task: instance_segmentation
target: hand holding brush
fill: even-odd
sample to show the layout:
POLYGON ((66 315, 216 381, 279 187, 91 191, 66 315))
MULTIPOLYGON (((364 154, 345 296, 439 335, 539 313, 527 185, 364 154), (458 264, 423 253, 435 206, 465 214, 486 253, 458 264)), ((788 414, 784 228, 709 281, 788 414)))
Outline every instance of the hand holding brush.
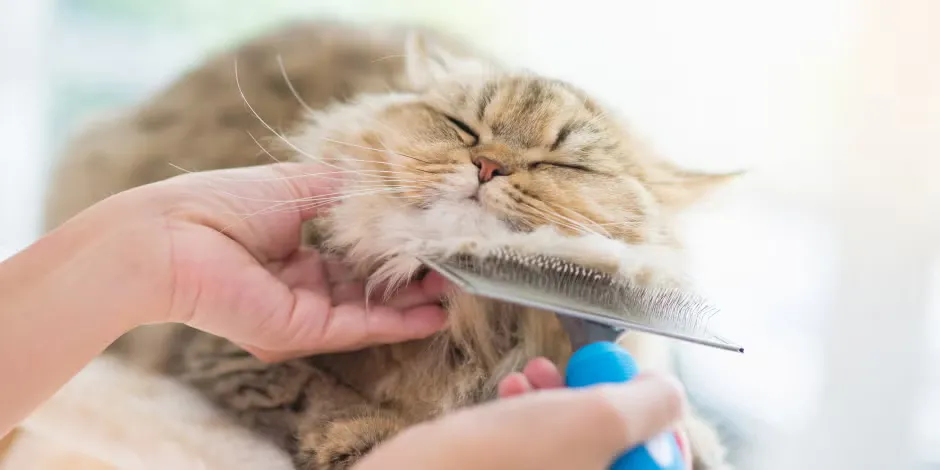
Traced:
POLYGON ((370 452, 357 466, 355 470, 377 470, 390 468, 467 470, 605 470, 617 456, 666 431, 681 417, 685 406, 684 395, 676 380, 656 375, 639 376, 627 383, 601 385, 585 388, 559 387, 560 375, 554 366, 543 359, 534 360, 521 374, 508 376, 499 387, 504 399, 465 409, 410 428, 370 452), (539 393, 523 393, 537 389, 539 393))

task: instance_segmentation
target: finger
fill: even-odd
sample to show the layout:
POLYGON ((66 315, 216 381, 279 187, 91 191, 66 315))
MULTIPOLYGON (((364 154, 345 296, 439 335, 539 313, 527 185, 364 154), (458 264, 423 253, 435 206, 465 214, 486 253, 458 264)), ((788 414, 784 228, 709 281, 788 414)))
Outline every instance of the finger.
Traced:
POLYGON ((240 207, 249 210, 261 211, 275 208, 282 212, 296 212, 304 220, 315 218, 329 209, 330 204, 320 203, 324 196, 329 196, 341 189, 342 182, 336 169, 319 163, 280 162, 276 163, 188 174, 189 178, 198 178, 226 191, 224 194, 236 198, 240 207))
POLYGON ((682 455, 683 461, 686 465, 687 470, 692 470, 693 466, 693 459, 687 434, 680 428, 677 428, 673 433, 680 451, 680 455, 682 455))
POLYGON ((545 358, 541 357, 530 361, 521 373, 512 373, 505 377, 498 385, 498 394, 500 398, 508 398, 533 391, 533 390, 559 388, 564 386, 564 381, 558 369, 552 362, 545 358))
POLYGON ((643 374, 629 382, 634 387, 598 387, 618 412, 628 444, 633 447, 661 433, 680 418, 684 410, 685 404, 684 392, 680 384, 674 379, 657 375, 647 375, 643 374))
POLYGON ((439 306, 433 305, 427 305, 401 310, 383 306, 370 307, 367 314, 367 322, 365 343, 369 345, 395 343, 409 340, 425 338, 439 331, 445 327, 447 318, 446 312, 439 306))
POLYGON ((308 351, 274 351, 243 344, 239 344, 237 345, 261 361, 270 364, 280 363, 288 360, 306 356, 312 354, 308 351))
POLYGON ((341 260, 334 258, 329 259, 325 259, 324 264, 326 268, 327 276, 329 283, 334 284, 344 283, 358 280, 352 271, 341 260))
POLYGON ((607 468, 616 457, 670 428, 680 418, 684 404, 684 395, 675 380, 657 376, 646 376, 624 384, 606 385, 577 389, 563 389, 546 390, 509 400, 500 400, 474 408, 464 409, 439 420, 410 428, 388 443, 369 454, 359 465, 364 470, 402 466, 409 462, 420 462, 422 468, 447 468, 454 462, 473 461, 476 468, 541 468, 546 470, 580 468, 607 468))
MULTIPOLYGON (((421 280, 410 284, 396 293, 383 304, 398 309, 406 309, 424 305, 439 303, 449 285, 445 278, 435 272, 431 272, 421 280)), ((377 289, 377 293, 381 294, 385 289, 377 289)))
POLYGON ((509 398, 523 394, 532 391, 532 387, 526 376, 520 373, 512 373, 503 379, 498 386, 498 396, 501 398, 509 398))
POLYGON ((338 305, 342 304, 357 303, 361 304, 364 303, 365 293, 365 286, 363 282, 355 281, 332 285, 331 290, 332 303, 338 305))
POLYGON ((421 279, 421 284, 425 293, 430 297, 435 298, 439 298, 446 294, 448 290, 452 288, 453 284, 448 280, 437 272, 431 271, 421 279))
POLYGON ((329 289, 326 277, 326 270, 321 254, 315 250, 308 248, 301 248, 284 261, 267 264, 268 270, 289 287, 303 289, 322 295, 329 295, 329 289))
MULTIPOLYGON (((372 306, 367 308, 362 304, 352 303, 339 305, 330 308, 326 320, 311 331, 304 333, 298 333, 298 338, 291 343, 297 345, 309 345, 309 350, 321 353, 347 351, 373 345, 395 343, 409 340, 425 338, 441 330, 446 325, 446 314, 440 306, 425 306, 404 310, 399 310, 384 306, 372 306)), ((296 315, 325 315, 322 311, 305 312, 301 309, 296 315)))
POLYGON ((546 389, 559 388, 564 386, 564 380, 556 365, 546 358, 540 357, 530 361, 524 369, 523 373, 534 389, 546 389))
MULTIPOLYGON (((583 389, 561 389, 547 390, 531 395, 534 399, 544 397, 544 404, 533 400, 517 412, 518 419, 501 425, 511 432, 529 436, 535 440, 544 440, 564 448, 580 448, 597 455, 616 456, 669 429, 674 422, 680 418, 683 410, 684 398, 681 387, 674 380, 658 376, 642 376, 626 384, 604 385, 583 389), (549 428, 566 429, 564 435, 557 435, 549 428), (548 418, 540 417, 549 413, 553 415, 548 418), (532 426, 537 422, 544 423, 539 426, 532 426)), ((508 434, 502 439, 512 439, 508 434)))
MULTIPOLYGON (((274 172, 283 176, 278 180, 282 186, 276 190, 286 201, 290 195, 301 201, 308 201, 312 199, 333 194, 341 188, 341 175, 336 168, 316 163, 296 163, 286 162, 269 165, 274 172)), ((332 204, 307 204, 296 204, 302 220, 308 220, 316 217, 328 211, 332 204)))
POLYGON ((279 163, 275 164, 185 174, 165 183, 176 187, 175 198, 183 200, 169 216, 203 225, 223 233, 240 244, 256 258, 264 262, 283 259, 295 250, 300 243, 302 223, 329 210, 330 206, 322 203, 324 198, 342 189, 334 169, 320 164, 279 163))

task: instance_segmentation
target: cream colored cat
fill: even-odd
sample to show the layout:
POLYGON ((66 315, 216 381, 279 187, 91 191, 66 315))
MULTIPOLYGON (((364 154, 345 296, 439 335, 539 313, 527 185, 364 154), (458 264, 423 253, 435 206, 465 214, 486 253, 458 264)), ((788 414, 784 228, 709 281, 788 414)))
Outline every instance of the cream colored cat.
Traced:
MULTIPOLYGON (((486 250, 498 244, 562 255, 650 284, 683 282, 680 244, 673 232, 676 219, 686 208, 732 177, 683 170, 648 151, 609 109, 570 84, 493 63, 457 43, 429 32, 423 41, 401 29, 318 23, 288 27, 209 60, 142 104, 92 126, 72 143, 52 180, 48 210, 49 228, 112 192, 173 176, 175 166, 193 170, 252 165, 279 159, 323 162, 344 184, 330 213, 311 227, 311 242, 341 257, 373 285, 402 282, 423 274, 417 255, 462 250, 486 250)), ((248 464, 219 460, 220 449, 268 455, 272 448, 289 456, 298 469, 343 469, 406 426, 458 408, 494 398, 497 381, 535 356, 547 356, 563 367, 571 350, 553 315, 457 293, 447 300, 450 328, 429 340, 270 364, 260 362, 227 341, 179 325, 139 328, 117 342, 102 361, 118 360, 135 371, 120 374, 111 369, 88 369, 83 384, 124 380, 133 385, 113 386, 106 402, 72 384, 26 425, 49 435, 79 428, 87 451, 114 463, 131 454, 138 463, 164 458, 163 449, 179 459, 174 468, 237 468, 248 464), (120 403, 139 399, 121 390, 167 382, 153 402, 166 407, 166 413, 146 413, 120 403), (102 414, 68 414, 83 402, 92 404, 102 414), (150 435, 138 432, 141 426, 156 429, 150 435)), ((687 418, 697 470, 727 468, 722 448, 710 428, 691 415, 687 418)), ((663 339, 631 334, 623 341, 646 367, 667 368, 663 339)), ((263 469, 288 466, 273 457, 263 469)))

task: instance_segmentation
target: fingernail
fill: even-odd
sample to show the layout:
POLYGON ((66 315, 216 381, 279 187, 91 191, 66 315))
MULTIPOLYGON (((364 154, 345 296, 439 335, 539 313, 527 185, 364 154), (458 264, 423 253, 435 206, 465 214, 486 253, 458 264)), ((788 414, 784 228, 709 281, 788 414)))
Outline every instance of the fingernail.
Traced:
POLYGON ((679 453, 685 458, 689 455, 686 441, 684 435, 681 431, 675 430, 677 431, 673 431, 673 437, 675 440, 679 449, 679 453))

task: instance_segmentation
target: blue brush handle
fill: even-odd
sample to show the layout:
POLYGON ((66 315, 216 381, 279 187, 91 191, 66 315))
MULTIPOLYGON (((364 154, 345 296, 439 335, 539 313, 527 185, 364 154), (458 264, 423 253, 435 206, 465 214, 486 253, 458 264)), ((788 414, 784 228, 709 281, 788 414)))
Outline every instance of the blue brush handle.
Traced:
MULTIPOLYGON (((638 368, 634 360, 625 349, 611 342, 602 341, 589 344, 576 351, 569 361, 566 372, 566 383, 568 387, 584 387, 604 383, 620 383, 630 381, 638 372, 638 368)), ((684 470, 681 452, 674 436, 671 432, 667 432, 620 456, 611 466, 610 470, 684 470)))

